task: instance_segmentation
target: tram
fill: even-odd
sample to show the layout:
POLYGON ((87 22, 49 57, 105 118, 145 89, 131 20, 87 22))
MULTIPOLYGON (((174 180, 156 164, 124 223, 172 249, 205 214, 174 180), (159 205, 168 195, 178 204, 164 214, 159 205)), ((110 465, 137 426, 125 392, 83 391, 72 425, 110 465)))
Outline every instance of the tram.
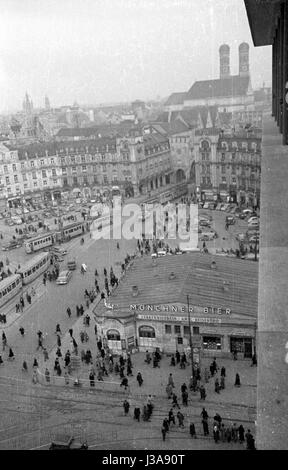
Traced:
POLYGON ((32 253, 40 250, 47 247, 51 246, 55 243, 56 239, 56 233, 54 232, 48 233, 50 232, 48 232, 29 239, 24 242, 24 245, 26 253, 32 253))
POLYGON ((61 230, 61 235, 62 241, 66 241, 70 239, 71 238, 81 235, 85 232, 85 226, 86 222, 75 222, 73 223, 63 227, 61 230))
POLYGON ((22 287, 22 280, 20 275, 19 274, 15 274, 3 279, 0 283, 0 307, 1 307, 16 295, 18 294, 22 287))
POLYGON ((17 274, 21 275, 22 284, 25 285, 31 282, 36 278, 42 273, 47 270, 50 265, 50 253, 44 252, 37 255, 31 260, 26 263, 21 268, 17 270, 17 274))

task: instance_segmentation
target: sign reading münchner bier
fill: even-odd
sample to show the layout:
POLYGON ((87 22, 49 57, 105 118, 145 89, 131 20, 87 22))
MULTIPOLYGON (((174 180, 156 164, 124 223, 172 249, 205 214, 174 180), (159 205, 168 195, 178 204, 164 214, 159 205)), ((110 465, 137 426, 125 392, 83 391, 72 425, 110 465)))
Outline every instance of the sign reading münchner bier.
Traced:
MULTIPOLYGON (((159 312, 172 313, 188 313, 188 307, 183 305, 182 306, 174 305, 163 305, 135 304, 130 304, 130 311, 137 311, 142 312, 144 311, 161 313, 159 312)), ((189 309, 189 313, 200 314, 204 314, 231 315, 231 309, 227 308, 208 306, 210 307, 190 306, 189 309)), ((175 319, 175 317, 171 317, 171 319, 175 319)))

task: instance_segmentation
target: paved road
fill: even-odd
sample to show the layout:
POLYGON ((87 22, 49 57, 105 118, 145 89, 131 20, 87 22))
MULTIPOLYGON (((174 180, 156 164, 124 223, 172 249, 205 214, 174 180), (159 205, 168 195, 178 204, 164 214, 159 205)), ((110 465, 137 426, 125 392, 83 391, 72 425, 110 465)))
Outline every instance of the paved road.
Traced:
MULTIPOLYGON (((45 288, 40 279, 35 280, 37 296, 33 298, 32 305, 24 310, 23 314, 18 318, 14 315, 12 324, 5 329, 8 342, 12 347, 16 358, 14 362, 7 362, 7 351, 1 352, 4 362, 0 370, 0 408, 1 416, 0 449, 17 448, 27 449, 45 445, 51 440, 57 429, 75 434, 80 431, 88 436, 90 445, 100 448, 105 447, 123 449, 132 444, 133 448, 169 448, 182 449, 187 443, 187 448, 215 448, 215 443, 204 438, 191 442, 187 433, 178 429, 170 433, 166 443, 162 443, 160 430, 162 421, 167 411, 167 405, 163 405, 162 400, 156 403, 155 418, 149 423, 135 423, 131 417, 124 417, 122 406, 123 397, 85 391, 50 389, 31 383, 31 374, 26 375, 21 370, 22 362, 26 360, 30 369, 34 358, 43 355, 36 351, 37 341, 36 332, 40 329, 44 334, 44 346, 51 351, 55 346, 56 340, 55 329, 56 323, 60 323, 62 331, 67 331, 76 321, 75 305, 84 302, 84 290, 93 288, 95 267, 102 276, 104 266, 109 270, 112 265, 116 276, 127 253, 134 253, 136 246, 136 241, 121 240, 119 251, 114 240, 93 240, 87 233, 84 245, 80 245, 80 239, 77 238, 68 243, 68 254, 63 264, 72 256, 77 260, 78 266, 84 262, 88 268, 86 275, 80 275, 79 268, 75 271, 69 284, 65 286, 58 286, 54 283, 47 283, 45 288), (24 327, 26 333, 24 338, 20 337, 19 329, 20 325, 24 327), (69 321, 66 310, 69 305, 72 311, 72 317, 69 321)), ((213 211, 212 215, 219 238, 212 242, 207 243, 208 249, 210 244, 216 247, 231 247, 234 242, 231 233, 241 232, 248 223, 240 221, 229 230, 229 239, 224 227, 225 214, 213 211)), ((31 258, 22 248, 9 253, 10 262, 13 267, 31 258)), ((225 403, 222 411, 230 414, 231 418, 239 419, 239 408, 225 403)), ((199 404, 189 407, 189 419, 199 420, 199 404)), ((103 275, 99 285, 103 287, 103 275)), ((211 413, 215 411, 212 402, 211 413)), ((9 304, 4 309, 10 308, 9 304)))

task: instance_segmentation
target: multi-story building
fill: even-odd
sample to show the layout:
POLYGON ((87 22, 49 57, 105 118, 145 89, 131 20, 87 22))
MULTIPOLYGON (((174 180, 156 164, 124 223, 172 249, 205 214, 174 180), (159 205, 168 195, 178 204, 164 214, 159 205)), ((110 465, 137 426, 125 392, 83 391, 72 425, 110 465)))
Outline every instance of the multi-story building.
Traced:
POLYGON ((145 194, 173 182, 173 173, 170 150, 169 139, 152 128, 147 128, 144 133, 136 129, 131 129, 125 136, 101 137, 83 140, 32 144, 18 147, 10 145, 4 148, 0 171, 2 182, 2 198, 15 197, 43 196, 47 198, 61 197, 61 191, 72 191, 76 189, 86 195, 90 195, 99 189, 118 185, 131 195, 145 194))
POLYGON ((261 163, 261 135, 259 131, 251 129, 227 134, 223 132, 207 135, 199 136, 199 132, 196 131, 196 136, 201 137, 195 142, 196 152, 196 184, 203 199, 220 200, 230 200, 240 203, 250 203, 257 206, 259 200, 261 163))

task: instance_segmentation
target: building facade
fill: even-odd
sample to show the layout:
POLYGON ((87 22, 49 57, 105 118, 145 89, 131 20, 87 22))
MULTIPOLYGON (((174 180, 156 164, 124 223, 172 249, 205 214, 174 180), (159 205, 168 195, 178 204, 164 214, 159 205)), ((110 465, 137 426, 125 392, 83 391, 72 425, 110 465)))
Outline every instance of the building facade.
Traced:
POLYGON ((130 195, 146 194, 173 182, 173 173, 170 150, 169 139, 159 133, 155 129, 149 128, 143 133, 137 130, 132 130, 124 137, 105 137, 82 140, 77 140, 15 146, 8 144, 2 148, 0 169, 1 181, 1 194, 2 198, 14 197, 39 192, 51 198, 54 194, 57 198, 62 191, 72 191, 76 188, 84 188, 87 196, 100 189, 117 185, 128 191, 130 195))
POLYGON ((233 202, 250 204, 254 206, 258 205, 260 194, 261 168, 261 131, 245 130, 227 134, 211 129, 212 132, 204 134, 196 130, 197 141, 195 144, 195 150, 196 186, 198 187, 203 200, 225 201, 229 200, 233 202))
POLYGON ((156 265, 149 257, 135 261, 121 280, 119 286, 113 291, 111 296, 95 307, 94 312, 98 330, 109 348, 118 353, 122 350, 136 349, 153 351, 157 348, 166 353, 175 353, 176 349, 180 352, 189 350, 191 337, 193 347, 196 348, 195 357, 215 356, 230 357, 232 352, 236 350, 241 358, 250 358, 255 350, 257 302, 257 265, 251 262, 208 255, 204 257, 199 253, 195 252, 181 257, 174 255, 157 260, 156 265), (237 273, 237 283, 232 282, 233 272, 237 273))

